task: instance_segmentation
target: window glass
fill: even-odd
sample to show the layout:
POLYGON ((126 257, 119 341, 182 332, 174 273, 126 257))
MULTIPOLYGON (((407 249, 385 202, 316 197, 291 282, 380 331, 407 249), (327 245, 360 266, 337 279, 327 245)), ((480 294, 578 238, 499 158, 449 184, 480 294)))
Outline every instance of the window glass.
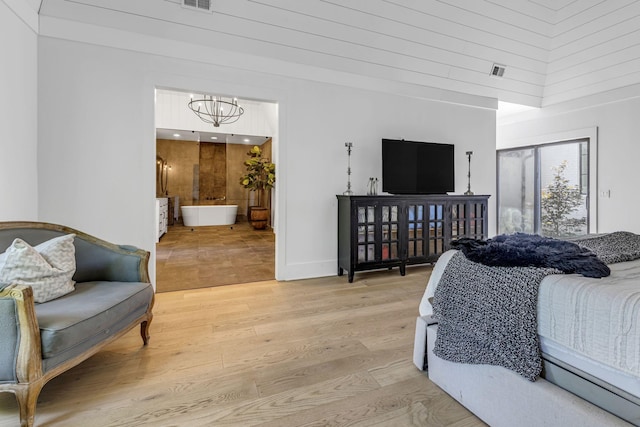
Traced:
POLYGON ((532 233, 561 238, 588 233, 589 213, 588 199, 589 189, 589 160, 588 139, 498 151, 498 232, 508 234, 517 232, 532 233))

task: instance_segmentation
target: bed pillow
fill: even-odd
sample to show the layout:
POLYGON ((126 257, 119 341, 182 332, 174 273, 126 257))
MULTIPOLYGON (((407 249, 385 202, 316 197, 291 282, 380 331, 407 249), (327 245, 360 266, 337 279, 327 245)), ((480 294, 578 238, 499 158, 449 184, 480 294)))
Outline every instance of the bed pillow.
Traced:
POLYGON ((72 279, 76 269, 74 240, 75 234, 68 234, 47 241, 33 247, 23 240, 16 238, 5 253, 4 264, 0 269, 0 282, 32 286, 35 303, 41 303, 57 298, 73 291, 75 283, 72 279))

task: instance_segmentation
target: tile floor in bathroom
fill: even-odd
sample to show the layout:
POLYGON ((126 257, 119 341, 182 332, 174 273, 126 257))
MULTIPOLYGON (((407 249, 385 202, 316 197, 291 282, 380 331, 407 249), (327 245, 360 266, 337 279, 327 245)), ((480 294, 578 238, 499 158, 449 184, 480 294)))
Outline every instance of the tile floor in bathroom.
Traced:
POLYGON ((275 235, 271 229, 254 230, 245 219, 231 226, 218 226, 186 227, 182 225, 169 226, 168 231, 156 246, 156 274, 157 292, 165 292, 268 280, 275 279, 275 235))

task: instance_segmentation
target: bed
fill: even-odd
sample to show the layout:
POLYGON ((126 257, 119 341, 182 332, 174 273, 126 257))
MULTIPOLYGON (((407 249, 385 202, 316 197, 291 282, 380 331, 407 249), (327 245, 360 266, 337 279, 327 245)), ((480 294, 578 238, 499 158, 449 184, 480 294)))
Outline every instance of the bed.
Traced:
POLYGON ((461 255, 458 250, 451 250, 442 255, 434 267, 419 307, 414 347, 414 363, 419 369, 427 372, 430 379, 450 395, 491 426, 593 426, 640 425, 640 259, 627 260, 637 256, 624 258, 623 262, 607 263, 611 275, 596 279, 576 274, 546 274, 539 283, 535 306, 537 326, 537 342, 541 363, 541 370, 533 379, 496 364, 478 363, 459 363, 448 357, 437 357, 438 324, 442 317, 441 313, 434 314, 434 299, 440 283, 457 268, 456 261, 461 255))

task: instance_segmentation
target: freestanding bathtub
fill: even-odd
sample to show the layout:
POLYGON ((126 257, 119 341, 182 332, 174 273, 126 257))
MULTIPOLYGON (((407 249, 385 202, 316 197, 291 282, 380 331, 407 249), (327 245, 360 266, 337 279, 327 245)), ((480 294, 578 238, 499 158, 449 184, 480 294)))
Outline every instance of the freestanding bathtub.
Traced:
POLYGON ((182 206, 181 209, 183 220, 185 226, 200 226, 223 225, 233 225, 236 221, 237 209, 238 205, 199 205, 197 206, 182 206))

